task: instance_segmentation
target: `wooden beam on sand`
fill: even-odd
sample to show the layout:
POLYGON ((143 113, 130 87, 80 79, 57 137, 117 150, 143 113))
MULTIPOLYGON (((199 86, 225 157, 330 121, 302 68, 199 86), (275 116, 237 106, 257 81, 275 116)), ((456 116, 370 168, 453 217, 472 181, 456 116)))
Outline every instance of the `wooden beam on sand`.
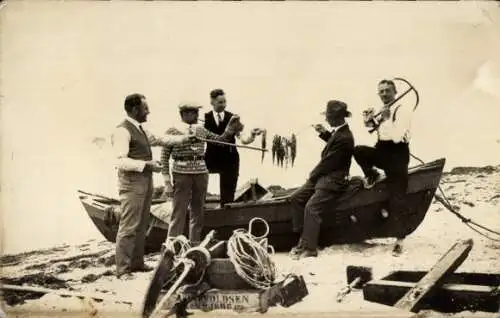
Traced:
MULTIPOLYGON (((451 283, 445 282, 434 295, 436 297, 427 298, 421 302, 421 309, 428 309, 446 313, 467 311, 498 312, 500 305, 498 302, 498 295, 495 295, 496 286, 460 283, 451 283)), ((364 299, 368 301, 391 306, 417 284, 413 282, 381 279, 372 281, 366 284, 363 289, 364 299)))
POLYGON ((472 248, 473 244, 472 238, 467 240, 460 240, 451 247, 446 254, 442 256, 426 275, 409 290, 394 306, 396 308, 413 312, 418 312, 421 301, 426 297, 432 296, 442 285, 447 275, 454 272, 463 262, 467 257, 472 248))
POLYGON ((0 285, 0 289, 4 291, 8 291, 27 292, 43 294, 53 294, 65 297, 69 297, 86 298, 95 300, 100 302, 103 301, 108 301, 112 302, 125 304, 132 305, 132 301, 124 301, 124 300, 97 293, 82 293, 63 290, 50 289, 41 287, 23 286, 4 284, 0 285))

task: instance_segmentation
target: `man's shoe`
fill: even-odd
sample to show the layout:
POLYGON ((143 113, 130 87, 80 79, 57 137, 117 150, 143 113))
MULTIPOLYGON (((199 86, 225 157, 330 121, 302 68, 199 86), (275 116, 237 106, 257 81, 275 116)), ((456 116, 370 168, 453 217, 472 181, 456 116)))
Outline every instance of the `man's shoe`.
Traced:
POLYGON ((369 189, 373 187, 377 181, 379 181, 381 178, 381 174, 374 170, 370 175, 369 175, 363 180, 364 186, 365 189, 369 189))
POLYGON ((133 269, 133 272, 149 272, 153 270, 154 268, 150 266, 144 264, 144 265, 141 266, 133 269))
POLYGON ((403 251, 402 243, 398 242, 394 245, 394 247, 392 251, 392 255, 395 257, 397 257, 401 255, 403 251))
POLYGON ((315 249, 305 249, 300 256, 302 258, 313 257, 317 257, 318 255, 318 251, 315 249))
POLYGON ((130 272, 127 272, 123 273, 117 274, 117 278, 121 280, 130 280, 134 279, 134 277, 132 273, 130 272))
POLYGON ((293 260, 297 260, 301 258, 313 257, 317 257, 318 255, 318 253, 316 249, 309 249, 301 247, 294 247, 290 252, 290 256, 293 260))
POLYGON ((293 260, 297 260, 299 259, 301 254, 304 252, 304 248, 300 246, 295 246, 297 247, 294 247, 290 250, 289 255, 293 260))

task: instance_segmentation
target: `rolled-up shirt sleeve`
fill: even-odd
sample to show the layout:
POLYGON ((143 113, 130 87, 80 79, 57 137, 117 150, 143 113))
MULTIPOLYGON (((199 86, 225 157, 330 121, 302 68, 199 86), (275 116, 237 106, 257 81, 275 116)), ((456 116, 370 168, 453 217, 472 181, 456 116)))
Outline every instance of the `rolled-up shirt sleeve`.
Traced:
POLYGON ((229 133, 227 130, 222 133, 224 134, 220 135, 216 134, 210 131, 204 127, 199 125, 193 127, 195 132, 196 137, 199 137, 203 139, 219 141, 229 141, 233 134, 229 133))
POLYGON ((121 170, 142 172, 146 164, 146 161, 142 160, 133 159, 128 157, 130 139, 130 135, 128 131, 122 127, 118 127, 114 132, 112 136, 112 143, 115 156, 115 168, 121 170))

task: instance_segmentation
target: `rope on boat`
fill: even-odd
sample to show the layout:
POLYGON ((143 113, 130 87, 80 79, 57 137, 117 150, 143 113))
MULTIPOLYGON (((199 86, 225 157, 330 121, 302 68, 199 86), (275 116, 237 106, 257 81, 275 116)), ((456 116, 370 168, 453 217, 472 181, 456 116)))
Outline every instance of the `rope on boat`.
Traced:
POLYGON ((229 258, 236 270, 237 274, 249 284, 258 289, 264 289, 270 287, 274 281, 276 276, 276 267, 270 256, 270 252, 274 255, 274 248, 267 244, 267 236, 269 232, 269 227, 266 221, 261 218, 253 218, 249 223, 249 230, 241 229, 234 230, 227 243, 227 253, 229 258), (262 222, 266 227, 266 233, 260 236, 254 236, 252 233, 252 224, 257 220, 262 222))
MULTIPOLYGON (((469 218, 467 218, 458 212, 454 210, 452 205, 446 196, 439 184, 438 189, 443 196, 435 195, 435 198, 442 204, 451 212, 456 216, 468 227, 480 235, 488 239, 495 241, 500 242, 500 239, 496 239, 491 237, 475 228, 472 225, 476 226, 486 231, 500 236, 500 232, 495 231, 475 222, 469 218)), ((422 164, 425 164, 425 162, 419 158, 414 155, 410 153, 410 156, 417 160, 422 164)))

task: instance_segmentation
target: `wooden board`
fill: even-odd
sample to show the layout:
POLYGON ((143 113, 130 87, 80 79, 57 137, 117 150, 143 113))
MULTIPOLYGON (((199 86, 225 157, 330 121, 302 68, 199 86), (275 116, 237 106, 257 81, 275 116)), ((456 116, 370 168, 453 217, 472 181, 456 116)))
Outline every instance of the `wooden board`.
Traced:
MULTIPOLYGON (((433 310, 442 312, 453 313, 466 311, 498 312, 500 309, 500 294, 493 293, 497 287, 493 286, 450 283, 445 283, 437 290, 432 297, 428 297, 420 301, 420 310, 433 310)), ((393 306, 404 295, 411 289, 415 287, 416 283, 408 282, 384 280, 382 279, 369 282, 364 286, 363 290, 364 300, 390 306, 393 306)))
MULTIPOLYGON (((229 290, 211 289, 205 294, 189 303, 188 309, 193 309, 205 311, 220 310, 229 310, 239 312, 266 312, 268 309, 267 302, 262 299, 262 291, 249 289, 247 290, 229 290)), ((169 310, 175 304, 172 302, 167 302, 163 308, 165 310, 169 310)))
POLYGON ((103 301, 107 301, 132 305, 133 302, 102 294, 103 293, 89 293, 75 292, 62 289, 50 289, 42 287, 23 286, 4 284, 0 285, 0 289, 4 291, 4 294, 6 291, 19 292, 27 292, 43 294, 53 294, 58 295, 64 297, 72 297, 92 299, 99 302, 103 301))
POLYGON ((418 312, 420 303, 424 298, 432 295, 441 285, 445 279, 447 274, 452 273, 460 266, 467 257, 472 248, 473 244, 472 239, 458 241, 454 244, 447 253, 443 255, 427 274, 406 293, 393 307, 414 312, 418 312))

